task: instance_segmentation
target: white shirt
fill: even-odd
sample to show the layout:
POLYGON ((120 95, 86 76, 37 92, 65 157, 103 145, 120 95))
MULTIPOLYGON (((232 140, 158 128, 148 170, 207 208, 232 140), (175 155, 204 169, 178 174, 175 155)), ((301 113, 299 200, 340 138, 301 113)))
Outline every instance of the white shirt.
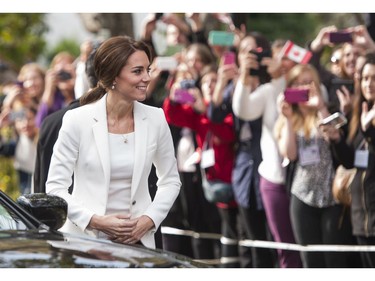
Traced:
POLYGON ((17 143, 15 151, 14 167, 18 170, 21 170, 32 174, 34 172, 36 157, 36 143, 34 139, 31 139, 25 135, 21 134, 17 143))
POLYGON ((89 83, 86 72, 86 63, 82 61, 80 61, 77 63, 76 70, 76 76, 74 88, 75 98, 79 98, 89 90, 89 83))
POLYGON ((278 95, 285 89, 286 82, 283 76, 270 82, 260 86, 252 92, 251 91, 250 87, 245 86, 240 82, 237 83, 235 89, 233 97, 232 106, 234 114, 239 118, 246 121, 256 120, 262 116, 262 133, 260 143, 263 159, 259 166, 259 174, 264 178, 271 182, 278 184, 283 184, 285 180, 285 169, 281 166, 282 158, 279 152, 276 140, 274 134, 274 127, 277 117, 278 119, 277 99, 278 95))
MULTIPOLYGON (((130 210, 131 186, 134 164, 134 132, 126 135, 120 134, 115 134, 109 133, 110 163, 110 181, 105 215, 118 213, 129 214, 130 210), (126 136, 127 143, 123 143, 126 136)), ((101 233, 98 235, 103 238, 107 234, 101 233)))

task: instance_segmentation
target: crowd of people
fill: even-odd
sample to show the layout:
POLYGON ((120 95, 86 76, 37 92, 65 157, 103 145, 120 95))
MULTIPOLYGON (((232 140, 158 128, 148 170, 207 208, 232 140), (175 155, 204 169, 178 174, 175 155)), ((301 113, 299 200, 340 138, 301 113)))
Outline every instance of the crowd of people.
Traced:
MULTIPOLYGON (((374 192, 375 94, 375 42, 365 25, 346 27, 346 40, 333 40, 330 34, 343 31, 334 26, 323 27, 313 39, 298 50, 311 56, 305 61, 287 54, 286 46, 291 43, 288 38, 269 39, 257 31, 246 32, 244 26, 236 27, 228 14, 215 18, 224 28, 225 40, 220 40, 218 30, 207 30, 199 14, 149 14, 144 20, 139 43, 116 37, 99 43, 82 42, 80 58, 75 58, 67 52, 57 53, 46 72, 36 63, 25 63, 16 77, 2 84, 3 99, 0 117, 2 131, 0 150, 1 155, 14 158, 14 166, 19 175, 20 193, 49 192, 64 197, 71 205, 70 225, 63 230, 83 229, 119 243, 142 243, 146 246, 155 247, 147 233, 156 233, 156 247, 190 256, 200 260, 220 259, 222 267, 299 268, 375 267, 375 252, 300 251, 240 246, 237 241, 246 239, 308 245, 319 244, 338 245, 375 245, 375 196, 374 192), (337 201, 332 194, 333 179, 338 165, 358 169, 351 187, 352 201, 349 207, 337 201), (84 127, 90 122, 82 106, 98 112, 107 109, 104 132, 109 133, 108 140, 96 139, 84 127), (145 137, 140 118, 141 106, 133 101, 163 110, 168 129, 167 133, 158 112, 150 110, 152 131, 147 131, 147 157, 140 152, 137 146, 145 137), (221 235, 221 240, 159 233, 163 225, 201 234, 212 233, 221 235), (95 162, 108 161, 108 174, 104 171, 108 195, 92 195, 94 182, 100 182, 101 169, 95 162), (166 49, 160 54, 152 36, 161 21, 166 26, 166 49), (110 142, 109 156, 93 156, 93 143, 99 140, 106 146, 110 142), (347 122, 338 127, 322 121, 338 111, 347 122), (136 89, 142 92, 142 97, 128 86, 136 83, 135 74, 126 68, 133 63, 140 76, 136 89), (130 221, 118 231, 106 221, 116 222, 123 218, 130 221), (131 49, 124 59, 111 44, 131 49), (300 100, 288 100, 287 90, 298 92, 300 100), (145 170, 139 169, 137 158, 132 157, 145 157, 145 170), (330 63, 324 64, 321 57, 328 50, 331 55, 330 63), (136 217, 118 216, 119 212, 131 212, 133 207, 136 217), (133 189, 132 181, 141 182, 138 195, 133 189), (117 141, 129 144, 122 154, 117 141), (291 179, 288 167, 293 164, 295 168, 291 179), (179 179, 174 174, 174 156, 179 179), (89 201, 84 208, 78 202, 85 200, 89 201), (118 195, 133 199, 120 201, 118 195), (96 109, 89 104, 104 104, 96 109), (108 206, 102 201, 108 197, 108 206), (142 193, 146 187, 149 195, 142 193), (126 98, 119 95, 126 92, 126 98)), ((101 118, 99 114, 94 120, 100 125, 101 118)))

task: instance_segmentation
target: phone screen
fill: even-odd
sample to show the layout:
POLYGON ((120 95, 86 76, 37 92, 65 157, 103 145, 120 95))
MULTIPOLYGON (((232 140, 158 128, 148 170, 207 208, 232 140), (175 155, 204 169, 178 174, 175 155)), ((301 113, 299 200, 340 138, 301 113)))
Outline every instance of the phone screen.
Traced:
POLYGON ((222 58, 223 62, 224 65, 228 65, 235 64, 236 58, 236 56, 234 52, 225 52, 222 58))
POLYGON ((195 98, 189 93, 187 89, 176 89, 175 93, 174 94, 174 101, 177 103, 184 104, 189 103, 193 103, 195 100, 195 98))
POLYGON ((342 31, 340 32, 333 32, 329 33, 329 39, 331 43, 337 43, 352 42, 353 40, 352 35, 350 32, 342 31))
POLYGON ((209 32, 208 41, 210 45, 223 46, 233 46, 234 42, 234 33, 230 32, 213 30, 209 32))

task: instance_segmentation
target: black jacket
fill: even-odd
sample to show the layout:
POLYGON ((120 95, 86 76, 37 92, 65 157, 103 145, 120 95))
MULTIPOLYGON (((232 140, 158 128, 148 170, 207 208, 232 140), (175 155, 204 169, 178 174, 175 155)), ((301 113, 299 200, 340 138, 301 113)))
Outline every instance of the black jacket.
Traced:
POLYGON ((73 109, 80 106, 78 98, 66 107, 60 110, 49 115, 44 119, 40 129, 38 142, 37 145, 37 152, 35 168, 34 173, 34 184, 33 193, 45 193, 45 184, 47 179, 50 163, 51 158, 53 151, 53 147, 56 141, 62 124, 62 120, 64 115, 68 110, 73 109))
POLYGON ((354 166, 355 151, 360 145, 364 138, 368 146, 369 154, 367 169, 357 168, 357 172, 351 186, 352 203, 351 206, 351 216, 353 231, 353 235, 369 237, 375 236, 375 156, 374 152, 375 142, 375 127, 371 127, 365 132, 360 131, 359 129, 355 138, 351 144, 347 143, 344 138, 338 143, 333 145, 333 150, 337 158, 342 165, 347 168, 353 168, 354 166))

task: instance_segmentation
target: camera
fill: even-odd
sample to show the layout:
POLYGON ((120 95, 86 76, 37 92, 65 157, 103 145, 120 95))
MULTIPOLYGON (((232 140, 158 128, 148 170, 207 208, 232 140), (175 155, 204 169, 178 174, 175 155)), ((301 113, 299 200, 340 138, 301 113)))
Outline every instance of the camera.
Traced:
POLYGON ((183 89, 188 89, 196 87, 196 81, 192 79, 185 79, 180 81, 180 87, 183 89))
POLYGON ((350 94, 353 94, 354 92, 354 81, 352 80, 336 78, 332 80, 332 90, 335 95, 337 90, 342 90, 341 87, 344 86, 346 87, 350 94))
POLYGON ((9 116, 9 120, 13 121, 18 120, 24 119, 26 116, 26 112, 23 110, 17 110, 19 111, 14 111, 10 112, 9 116))
POLYGON ((255 49, 249 51, 249 53, 255 54, 257 57, 258 62, 259 62, 265 57, 271 57, 271 53, 270 50, 264 50, 261 48, 256 48, 258 49, 253 50, 255 49))
POLYGON ((71 79, 72 77, 72 75, 70 73, 63 70, 60 70, 57 74, 58 79, 61 81, 66 81, 71 79))
MULTIPOLYGON (((271 57, 271 51, 269 50, 263 50, 262 48, 258 48, 254 50, 250 50, 249 53, 255 54, 257 57, 257 61, 260 63, 264 57, 271 57)), ((263 65, 259 65, 259 68, 257 69, 250 69, 250 75, 253 76, 262 76, 267 74, 267 67, 263 65)))
POLYGON ((296 104, 301 102, 305 102, 309 100, 309 90, 307 89, 288 88, 287 88, 284 92, 284 100, 289 103, 292 104, 296 104))

